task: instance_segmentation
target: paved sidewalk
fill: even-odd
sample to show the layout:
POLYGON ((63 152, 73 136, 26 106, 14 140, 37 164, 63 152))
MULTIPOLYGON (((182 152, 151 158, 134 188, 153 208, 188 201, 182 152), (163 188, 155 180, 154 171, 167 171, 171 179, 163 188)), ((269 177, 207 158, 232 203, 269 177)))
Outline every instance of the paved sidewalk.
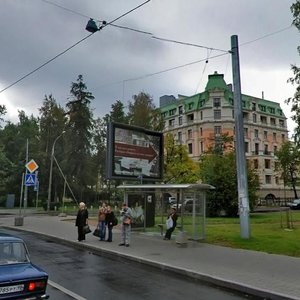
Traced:
POLYGON ((62 217, 43 215, 28 215, 24 217, 23 226, 15 226, 15 215, 0 216, 0 227, 39 233, 78 247, 86 247, 105 255, 112 255, 125 256, 133 260, 155 266, 165 270, 169 270, 206 281, 269 299, 300 299, 300 286, 299 282, 300 266, 300 259, 281 255, 274 255, 253 251, 234 249, 189 241, 186 247, 179 246, 174 239, 165 242, 159 234, 148 234, 140 232, 132 232, 130 248, 118 246, 120 239, 120 232, 117 228, 113 230, 113 243, 101 242, 91 234, 87 235, 87 240, 83 243, 77 242, 77 229, 74 224, 74 217, 62 217))

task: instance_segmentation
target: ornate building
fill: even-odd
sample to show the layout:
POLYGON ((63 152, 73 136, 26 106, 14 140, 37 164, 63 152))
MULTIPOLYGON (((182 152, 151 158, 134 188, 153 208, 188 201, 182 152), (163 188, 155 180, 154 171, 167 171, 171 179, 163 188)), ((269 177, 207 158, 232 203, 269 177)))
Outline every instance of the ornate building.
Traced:
MULTIPOLYGON (((189 97, 180 95, 176 98, 173 96, 164 96, 160 97, 160 109, 165 122, 164 133, 172 133, 177 142, 186 145, 191 158, 198 160, 201 155, 211 147, 223 147, 224 143, 224 136, 234 137, 235 128, 233 94, 231 84, 226 84, 223 74, 215 73, 208 76, 208 81, 205 90, 201 93, 189 97)), ((288 188, 285 189, 279 175, 275 170, 276 158, 274 153, 288 137, 286 118, 279 104, 275 102, 247 95, 242 95, 242 103, 244 122, 244 131, 246 159, 253 165, 259 175, 260 185, 258 196, 266 199, 292 197, 292 191, 288 188)))

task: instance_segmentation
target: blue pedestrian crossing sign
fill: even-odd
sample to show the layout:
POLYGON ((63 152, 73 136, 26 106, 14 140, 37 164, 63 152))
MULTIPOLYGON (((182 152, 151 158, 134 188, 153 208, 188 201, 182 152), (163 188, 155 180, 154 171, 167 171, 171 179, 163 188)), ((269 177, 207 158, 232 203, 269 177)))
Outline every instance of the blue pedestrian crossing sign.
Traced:
POLYGON ((35 186, 36 184, 36 174, 30 173, 26 174, 25 175, 25 186, 35 186))

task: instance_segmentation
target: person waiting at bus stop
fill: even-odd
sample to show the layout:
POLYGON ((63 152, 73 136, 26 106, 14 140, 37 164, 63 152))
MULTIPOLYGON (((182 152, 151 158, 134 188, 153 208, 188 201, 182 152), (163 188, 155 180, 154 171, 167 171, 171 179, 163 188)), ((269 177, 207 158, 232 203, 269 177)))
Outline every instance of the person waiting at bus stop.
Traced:
POLYGON ((121 218, 121 238, 122 240, 119 246, 124 246, 129 247, 130 241, 131 226, 132 220, 132 212, 130 208, 128 207, 126 203, 124 203, 120 212, 121 218))
POLYGON ((165 235, 164 240, 170 240, 171 238, 172 233, 176 227, 177 223, 177 219, 178 217, 176 212, 176 208, 172 207, 171 210, 170 214, 168 215, 167 224, 167 229, 165 235))

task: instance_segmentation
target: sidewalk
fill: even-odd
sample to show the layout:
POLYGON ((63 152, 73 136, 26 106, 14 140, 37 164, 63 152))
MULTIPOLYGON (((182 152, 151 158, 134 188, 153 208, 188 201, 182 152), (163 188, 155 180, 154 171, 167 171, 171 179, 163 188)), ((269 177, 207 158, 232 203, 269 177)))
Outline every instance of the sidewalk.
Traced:
MULTIPOLYGON (((74 224, 74 217, 62 217, 43 215, 25 215, 23 226, 15 226, 15 215, 0 216, 0 227, 18 230, 30 231, 51 237, 80 248, 88 248, 101 253, 103 255, 112 255, 125 256, 135 261, 151 265, 205 281, 269 299, 300 299, 300 285, 299 281, 300 265, 300 259, 286 256, 267 254, 262 252, 234 249, 189 241, 186 247, 178 246, 173 236, 171 241, 164 241, 159 234, 148 234, 140 232, 132 232, 130 248, 118 246, 120 239, 120 232, 117 228, 113 230, 113 243, 101 242, 93 234, 88 234, 86 242, 82 243, 77 242, 77 229, 74 224)), ((92 231, 95 226, 91 226, 92 231)))

